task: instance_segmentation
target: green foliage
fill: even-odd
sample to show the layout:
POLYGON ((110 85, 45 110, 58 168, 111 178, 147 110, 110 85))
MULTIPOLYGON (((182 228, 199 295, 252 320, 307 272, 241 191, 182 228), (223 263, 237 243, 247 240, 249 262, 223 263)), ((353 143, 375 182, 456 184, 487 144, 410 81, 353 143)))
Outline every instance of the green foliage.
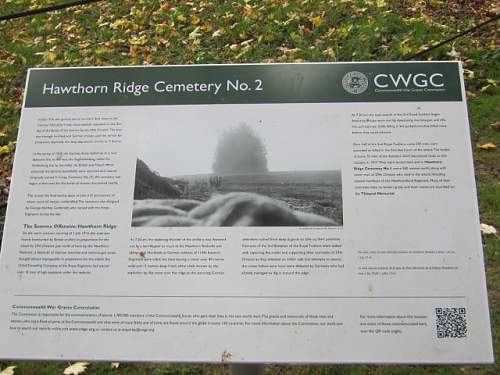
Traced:
MULTIPOLYGON (((495 1, 488 0, 479 2, 404 0, 335 0, 275 0, 193 1, 125 0, 104 2, 0 23, 0 134, 0 147, 7 146, 7 151, 0 155, 0 188, 8 187, 18 123, 26 74, 29 67, 43 67, 87 65, 176 64, 246 62, 356 61, 363 60, 397 60, 426 48, 466 28, 484 21, 495 12, 495 1)), ((461 59, 464 64, 472 129, 472 136, 482 222, 500 228, 499 201, 500 130, 493 125, 499 121, 500 50, 496 44, 495 23, 487 28, 435 50, 422 59, 440 60, 461 59), (481 150, 476 145, 491 142, 499 147, 491 150, 481 150)), ((500 372, 500 366, 267 366, 266 373, 274 374, 495 374, 500 372)), ((493 331, 497 362, 500 348, 500 239, 491 235, 484 238, 493 331)), ((111 369, 110 365, 91 363, 86 374, 225 374, 228 368, 221 366, 123 364, 117 369, 111 369)), ((39 362, 16 362, 15 374, 26 375, 62 374, 67 363, 39 362)), ((4 15, 30 8, 59 4, 60 0, 0 0, 0 14, 4 15)), ((7 194, 1 194, 0 203, 5 202, 7 194)), ((1 369, 14 363, 0 363, 1 369)), ((1 222, 5 211, 2 207, 0 214, 1 222)))

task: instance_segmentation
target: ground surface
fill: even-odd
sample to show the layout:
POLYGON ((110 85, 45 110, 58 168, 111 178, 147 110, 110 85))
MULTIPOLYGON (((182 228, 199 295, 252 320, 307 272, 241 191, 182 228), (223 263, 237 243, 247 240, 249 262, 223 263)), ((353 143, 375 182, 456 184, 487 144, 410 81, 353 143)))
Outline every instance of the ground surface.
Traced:
POLYGON ((342 207, 342 194, 341 175, 340 171, 291 171, 287 172, 273 172, 254 174, 231 175, 221 176, 220 187, 210 187, 205 176, 183 176, 189 183, 189 188, 181 198, 194 199, 204 201, 208 200, 213 194, 223 194, 231 192, 249 192, 261 194, 284 202, 293 210, 313 213, 330 218, 339 224, 343 224, 342 207))
MULTIPOLYGON (((90 65, 169 64, 257 62, 399 60, 480 22, 498 13, 498 1, 490 0, 409 1, 359 0, 328 1, 308 0, 185 1, 126 0, 103 2, 84 7, 0 23, 0 181, 2 221, 5 209, 26 71, 30 67, 90 65)), ((482 222, 500 229, 500 153, 497 147, 480 147, 489 143, 500 145, 500 114, 499 101, 500 51, 498 47, 498 23, 490 26, 435 50, 419 60, 462 60, 464 64, 471 122, 471 132, 482 222)), ((266 366, 266 372, 271 374, 500 374, 500 366, 350 366, 266 366)), ((484 235, 483 239, 496 359, 500 361, 500 239, 494 235, 484 235)), ((221 365, 181 365, 125 364, 113 369, 107 364, 90 364, 86 374, 212 374, 227 373, 227 368, 221 365)), ((16 364, 15 373, 31 375, 61 374, 68 363, 38 362, 0 362, 0 368, 16 364)), ((0 0, 0 15, 64 1, 60 0, 0 0)))

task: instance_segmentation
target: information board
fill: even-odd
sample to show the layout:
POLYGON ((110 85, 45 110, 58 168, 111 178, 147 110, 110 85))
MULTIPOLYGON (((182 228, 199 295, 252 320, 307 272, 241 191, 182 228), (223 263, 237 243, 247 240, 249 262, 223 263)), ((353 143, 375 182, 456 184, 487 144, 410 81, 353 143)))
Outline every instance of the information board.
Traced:
POLYGON ((492 345, 467 110, 460 63, 455 62, 367 63, 273 64, 31 69, 28 74, 0 261, 0 358, 21 359, 208 362, 341 363, 492 363, 492 345))

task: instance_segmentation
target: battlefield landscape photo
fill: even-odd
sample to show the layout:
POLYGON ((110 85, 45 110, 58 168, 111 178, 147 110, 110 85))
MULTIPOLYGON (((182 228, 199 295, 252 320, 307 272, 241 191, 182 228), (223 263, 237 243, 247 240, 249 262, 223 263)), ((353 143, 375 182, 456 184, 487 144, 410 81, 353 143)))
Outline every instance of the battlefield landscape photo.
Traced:
POLYGON ((342 187, 340 161, 335 152, 335 130, 333 124, 304 122, 283 119, 272 114, 267 118, 252 119, 245 121, 229 116, 222 121, 214 116, 200 116, 205 122, 201 125, 187 122, 172 124, 158 122, 147 127, 148 131, 140 131, 135 179, 132 227, 212 226, 343 226, 342 205, 342 187), (276 120, 285 121, 281 125, 276 120))

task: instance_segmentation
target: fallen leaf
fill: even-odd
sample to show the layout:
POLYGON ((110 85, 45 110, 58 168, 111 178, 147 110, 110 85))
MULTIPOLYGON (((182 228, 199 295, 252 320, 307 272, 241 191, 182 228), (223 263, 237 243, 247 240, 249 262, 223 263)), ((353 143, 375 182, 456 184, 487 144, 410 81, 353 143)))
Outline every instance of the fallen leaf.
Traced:
POLYGON ((467 99, 469 99, 477 96, 476 95, 476 94, 470 91, 466 91, 466 95, 467 99))
POLYGON ((489 125, 489 127, 496 130, 500 130, 500 120, 498 121, 497 121, 489 125))
POLYGON ((453 45, 451 50, 452 51, 445 53, 449 56, 456 59, 459 59, 461 55, 460 54, 459 52, 455 50, 454 46, 453 45))
POLYGON ((224 30, 223 29, 220 29, 216 30, 214 33, 213 31, 212 37, 218 37, 223 34, 224 30))
POLYGON ((194 15, 190 17, 190 23, 193 25, 197 25, 201 22, 201 18, 198 15, 194 15))
POLYGON ((484 86, 479 89, 480 92, 484 92, 485 91, 490 87, 491 87, 491 84, 488 84, 484 86))
POLYGON ((203 30, 204 31, 208 33, 212 32, 213 28, 213 25, 211 23, 205 22, 202 28, 203 30))
POLYGON ((122 26, 126 24, 126 21, 124 19, 120 18, 117 19, 117 20, 109 25, 109 27, 113 29, 117 29, 122 26))
POLYGON ((300 49, 298 48, 294 48, 292 49, 284 47, 278 47, 278 51, 279 50, 286 54, 294 54, 300 52, 300 49))
POLYGON ((300 26, 300 31, 305 34, 307 34, 311 32, 311 29, 307 27, 303 26, 300 26))
POLYGON ((336 58, 335 52, 334 52, 333 48, 329 47, 327 49, 323 50, 323 54, 330 57, 334 59, 336 58))
POLYGON ((246 40, 240 43, 240 45, 247 46, 251 44, 251 42, 255 39, 250 39, 246 40))
POLYGON ((137 37, 135 36, 130 39, 129 43, 132 45, 138 45, 143 46, 147 44, 148 43, 148 39, 147 35, 146 36, 145 34, 139 37, 137 37))
POLYGON ((464 75, 465 73, 466 78, 471 79, 475 78, 474 77, 474 71, 473 71, 469 69, 463 69, 464 75))
POLYGON ((188 38, 191 39, 196 39, 200 36, 203 35, 199 32, 200 28, 199 26, 197 27, 189 34, 188 38))
POLYGON ((497 232, 496 228, 492 226, 487 224, 481 223, 480 226, 482 234, 488 235, 493 234, 493 235, 498 233, 497 232))
POLYGON ((44 57, 45 61, 53 63, 57 58, 57 54, 54 52, 49 51, 45 51, 45 52, 36 53, 36 54, 40 54, 44 57))
POLYGON ((322 17, 320 16, 316 16, 311 19, 311 21, 314 26, 315 27, 319 27, 322 23, 322 17))
POLYGON ((493 79, 487 79, 487 81, 486 79, 487 83, 496 87, 497 85, 497 81, 493 79))
POLYGON ((491 150, 496 149, 496 145, 494 143, 488 142, 489 143, 480 144, 482 145, 477 145, 477 148, 485 150, 491 150))
POLYGON ((81 374, 85 372, 89 363, 87 362, 77 362, 73 364, 64 369, 64 375, 77 375, 81 374))
POLYGON ((10 367, 7 367, 3 370, 0 372, 0 375, 14 375, 14 369, 18 366, 8 366, 10 367))

